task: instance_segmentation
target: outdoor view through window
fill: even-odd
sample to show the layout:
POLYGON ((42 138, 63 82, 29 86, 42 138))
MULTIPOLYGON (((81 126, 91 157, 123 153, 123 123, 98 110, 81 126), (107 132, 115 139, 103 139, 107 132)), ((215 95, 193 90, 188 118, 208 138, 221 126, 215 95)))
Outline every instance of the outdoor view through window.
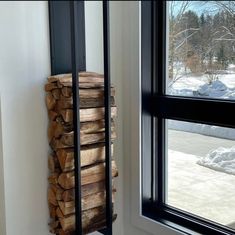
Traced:
MULTIPOLYGON (((235 100, 235 1, 167 1, 167 69, 166 94, 170 95, 202 98, 235 100)), ((182 210, 235 229, 235 129, 196 123, 168 120, 166 125, 168 154, 167 177, 167 204, 182 210)))

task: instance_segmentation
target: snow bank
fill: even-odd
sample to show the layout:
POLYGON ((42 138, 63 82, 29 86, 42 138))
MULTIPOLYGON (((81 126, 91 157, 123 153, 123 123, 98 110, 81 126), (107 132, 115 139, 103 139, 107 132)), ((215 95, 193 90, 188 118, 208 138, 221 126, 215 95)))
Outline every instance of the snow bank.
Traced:
MULTIPOLYGON (((189 86, 189 88, 185 88, 185 84, 184 86, 179 85, 175 85, 171 88, 168 91, 170 95, 184 96, 203 97, 214 98, 227 99, 231 99, 231 100, 235 99, 235 88, 233 87, 229 87, 223 82, 219 80, 215 80, 217 81, 213 81, 211 84, 207 83, 202 84, 204 85, 200 85, 197 87, 193 86, 189 86)), ((235 75, 233 79, 235 80, 235 75)))
POLYGON ((214 98, 227 99, 235 99, 235 90, 232 88, 228 88, 222 81, 218 80, 214 81, 210 84, 205 84, 199 87, 199 89, 193 93, 195 95, 193 96, 206 97, 214 98))
POLYGON ((231 147, 233 148, 227 148, 219 147, 218 149, 210 151, 206 156, 197 161, 197 164, 207 167, 214 170, 220 171, 226 173, 235 175, 235 146, 231 147))

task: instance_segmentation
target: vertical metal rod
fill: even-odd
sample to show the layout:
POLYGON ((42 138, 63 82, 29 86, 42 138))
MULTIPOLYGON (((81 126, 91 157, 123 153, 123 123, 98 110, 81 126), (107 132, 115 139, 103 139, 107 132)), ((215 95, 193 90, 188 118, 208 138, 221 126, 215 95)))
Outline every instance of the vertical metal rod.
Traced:
POLYGON ((105 234, 112 235, 112 217, 113 213, 112 198, 112 178, 111 145, 111 109, 110 94, 111 96, 110 87, 110 49, 109 26, 109 1, 103 1, 103 28, 104 58, 104 93, 105 115, 105 160, 106 190, 106 225, 105 234))
POLYGON ((72 79, 73 101, 73 113, 74 135, 74 152, 75 174, 75 211, 76 217, 75 221, 76 229, 75 235, 82 235, 82 218, 81 197, 81 175, 80 152, 80 129, 79 96, 79 82, 78 71, 79 73, 78 66, 78 47, 77 43, 78 33, 78 29, 75 22, 79 21, 78 20, 77 9, 77 1, 70 1, 71 21, 71 44, 72 66, 72 79))

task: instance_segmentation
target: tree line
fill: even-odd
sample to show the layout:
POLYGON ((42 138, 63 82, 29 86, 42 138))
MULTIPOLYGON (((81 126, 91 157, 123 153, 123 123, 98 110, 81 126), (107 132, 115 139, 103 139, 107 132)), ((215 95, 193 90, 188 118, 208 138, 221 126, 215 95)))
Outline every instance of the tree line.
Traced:
POLYGON ((221 2, 215 2, 214 12, 206 11, 199 14, 194 10, 189 10, 187 9, 191 1, 181 1, 181 5, 176 15, 173 8, 175 3, 172 1, 169 12, 169 77, 172 79, 177 79, 178 75, 177 63, 183 65, 185 72, 188 68, 193 73, 214 73, 220 70, 225 70, 229 64, 235 64, 235 4, 230 0, 228 5, 220 1, 221 2), (233 5, 229 5, 231 1, 233 5))

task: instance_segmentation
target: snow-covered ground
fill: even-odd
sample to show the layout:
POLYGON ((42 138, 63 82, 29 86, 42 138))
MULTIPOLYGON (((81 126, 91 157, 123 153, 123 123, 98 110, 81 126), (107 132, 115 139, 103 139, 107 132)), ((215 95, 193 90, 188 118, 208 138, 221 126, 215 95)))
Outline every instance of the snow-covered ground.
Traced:
MULTIPOLYGON (((230 174, 225 174, 219 171, 214 171, 207 167, 203 167, 197 163, 199 156, 173 150, 168 150, 168 156, 169 158, 167 172, 168 172, 167 193, 167 203, 174 207, 221 224, 235 229, 235 196, 234 198, 235 190, 234 184, 235 180, 235 176, 230 174)), ((192 154, 198 154, 195 150, 192 154)))
MULTIPOLYGON (((208 81, 208 74, 195 75, 191 74, 187 74, 183 75, 183 69, 181 68, 180 72, 179 77, 168 89, 167 93, 171 95, 182 96, 187 96, 207 98, 226 99, 235 100, 235 65, 229 65, 227 70, 220 71, 217 73, 218 79, 213 81, 210 84, 208 81)), ((208 125, 202 124, 198 124, 186 122, 181 122, 170 120, 168 123, 168 127, 171 129, 180 130, 202 134, 206 135, 235 140, 235 129, 208 125)))
MULTIPOLYGON (((196 75, 191 74, 187 74, 183 75, 183 70, 181 67, 180 71, 179 78, 173 83, 169 86, 167 93, 171 95, 182 96, 187 96, 207 98, 226 99, 235 100, 235 65, 229 65, 227 70, 223 71, 219 71, 216 76, 219 78, 209 82, 210 75, 206 74, 196 75)), ((198 164, 209 168, 215 170, 235 175, 235 142, 234 147, 230 148, 225 148, 219 145, 217 149, 213 149, 206 155, 197 161, 198 164)), ((180 121, 168 120, 168 128, 170 129, 189 132, 194 133, 225 139, 235 140, 235 129, 209 125, 186 122, 180 121)))
POLYGON ((191 75, 193 74, 184 75, 174 82, 173 85, 168 88, 168 94, 173 95, 182 96, 205 97, 211 98, 228 99, 235 99, 235 73, 232 71, 227 70, 227 72, 223 74, 218 74, 219 79, 214 81, 210 84, 209 84, 208 80, 209 80, 208 76, 210 75, 204 74, 199 76, 191 75))

